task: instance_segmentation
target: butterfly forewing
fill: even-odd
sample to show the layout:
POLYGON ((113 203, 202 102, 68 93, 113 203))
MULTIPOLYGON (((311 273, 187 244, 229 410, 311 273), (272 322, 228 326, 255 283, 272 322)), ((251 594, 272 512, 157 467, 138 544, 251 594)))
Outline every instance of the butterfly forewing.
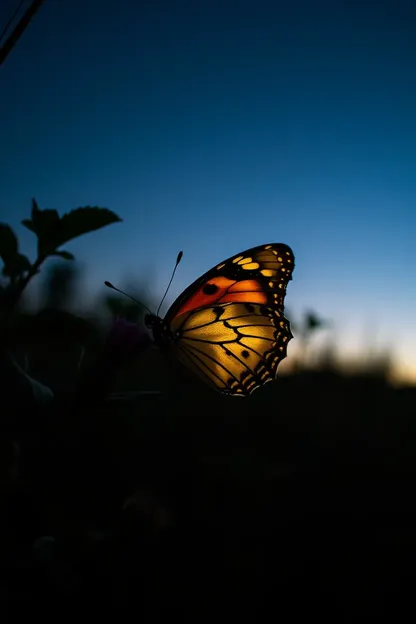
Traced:
POLYGON ((248 302, 268 306, 283 311, 287 282, 291 280, 294 267, 294 256, 292 250, 286 244, 278 243, 259 246, 236 255, 221 263, 206 273, 183 292, 173 304, 166 314, 165 321, 171 323, 175 316, 179 315, 191 310, 212 306, 217 303, 248 302))

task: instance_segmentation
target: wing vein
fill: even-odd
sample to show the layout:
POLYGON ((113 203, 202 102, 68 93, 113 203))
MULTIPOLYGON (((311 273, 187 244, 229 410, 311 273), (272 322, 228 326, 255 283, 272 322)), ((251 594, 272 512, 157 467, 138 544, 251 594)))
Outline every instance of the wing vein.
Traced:
POLYGON ((180 350, 189 360, 194 361, 195 364, 200 371, 211 384, 213 384, 213 381, 205 371, 204 368, 208 370, 213 377, 217 378, 221 385, 224 385, 224 383, 220 376, 211 369, 190 349, 184 344, 180 346, 180 350))
POLYGON ((203 355, 216 364, 216 365, 221 367, 229 376, 234 378, 238 383, 240 383, 237 377, 223 364, 217 360, 213 357, 197 348, 195 345, 188 345, 188 349, 192 349, 199 353, 203 355))

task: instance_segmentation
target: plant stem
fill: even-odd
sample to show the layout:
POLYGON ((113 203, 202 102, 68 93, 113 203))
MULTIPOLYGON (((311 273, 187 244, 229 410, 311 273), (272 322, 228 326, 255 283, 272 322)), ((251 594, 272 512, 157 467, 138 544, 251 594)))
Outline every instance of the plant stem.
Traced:
POLYGON ((43 255, 38 257, 32 266, 30 270, 24 278, 20 278, 12 292, 11 296, 8 302, 5 310, 3 320, 4 326, 7 326, 9 320, 24 290, 27 286, 30 281, 37 273, 41 265, 47 257, 43 255))
POLYGON ((31 267, 31 269, 25 277, 20 280, 17 289, 18 297, 19 299, 23 291, 27 286, 29 282, 38 271, 41 265, 44 261, 46 259, 46 255, 42 255, 37 258, 35 262, 31 267))

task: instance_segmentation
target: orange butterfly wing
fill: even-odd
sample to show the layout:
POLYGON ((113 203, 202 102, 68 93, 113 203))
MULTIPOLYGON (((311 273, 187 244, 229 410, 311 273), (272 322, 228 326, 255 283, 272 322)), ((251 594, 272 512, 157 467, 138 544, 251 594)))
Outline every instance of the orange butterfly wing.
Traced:
POLYGON ((218 265, 203 275, 186 289, 173 304, 165 316, 165 322, 170 323, 177 316, 186 312, 222 303, 239 302, 256 304, 269 306, 283 311, 287 284, 292 278, 292 273, 294 269, 294 256, 292 250, 286 244, 278 243, 259 246, 236 255, 218 265))
POLYGON ((236 255, 218 265, 199 278, 181 294, 168 311, 163 322, 171 334, 177 356, 185 364, 218 390, 224 393, 244 397, 276 377, 278 364, 286 357, 287 345, 292 337, 289 323, 283 314, 286 289, 294 268, 294 256, 292 250, 286 245, 280 243, 259 246, 236 255))

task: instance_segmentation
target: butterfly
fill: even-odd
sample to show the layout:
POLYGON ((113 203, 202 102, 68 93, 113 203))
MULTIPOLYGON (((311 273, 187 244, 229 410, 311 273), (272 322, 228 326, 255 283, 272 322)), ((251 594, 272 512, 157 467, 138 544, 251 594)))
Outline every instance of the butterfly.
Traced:
MULTIPOLYGON (((257 389, 276 378, 278 365, 286 357, 288 344, 292 337, 289 321, 284 316, 284 302, 287 285, 294 269, 294 255, 290 247, 281 242, 254 247, 235 255, 215 266, 190 285, 173 303, 163 319, 153 314, 147 314, 144 319, 146 327, 152 330, 154 341, 158 346, 171 352, 186 366, 220 392, 234 396, 248 396, 257 389)), ((183 256, 180 252, 177 264, 183 256)))

